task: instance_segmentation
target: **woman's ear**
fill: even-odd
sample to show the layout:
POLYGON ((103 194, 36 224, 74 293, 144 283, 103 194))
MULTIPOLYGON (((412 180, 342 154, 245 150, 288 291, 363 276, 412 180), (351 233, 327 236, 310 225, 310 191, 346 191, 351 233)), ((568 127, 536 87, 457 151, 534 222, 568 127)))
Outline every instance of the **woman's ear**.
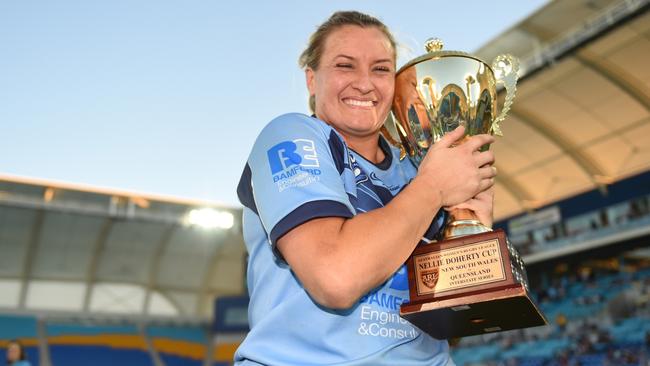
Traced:
POLYGON ((306 83, 310 96, 315 95, 315 72, 309 67, 308 66, 305 70, 306 83))

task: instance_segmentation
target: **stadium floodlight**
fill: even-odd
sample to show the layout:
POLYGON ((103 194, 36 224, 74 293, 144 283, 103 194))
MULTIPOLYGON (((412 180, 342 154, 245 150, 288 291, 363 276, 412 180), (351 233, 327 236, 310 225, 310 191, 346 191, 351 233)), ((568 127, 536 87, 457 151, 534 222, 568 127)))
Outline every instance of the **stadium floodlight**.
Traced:
POLYGON ((231 212, 217 210, 210 208, 200 208, 196 209, 192 209, 187 215, 185 221, 187 225, 192 225, 201 227, 207 229, 214 229, 218 228, 225 229, 229 229, 233 227, 234 223, 234 217, 231 212))

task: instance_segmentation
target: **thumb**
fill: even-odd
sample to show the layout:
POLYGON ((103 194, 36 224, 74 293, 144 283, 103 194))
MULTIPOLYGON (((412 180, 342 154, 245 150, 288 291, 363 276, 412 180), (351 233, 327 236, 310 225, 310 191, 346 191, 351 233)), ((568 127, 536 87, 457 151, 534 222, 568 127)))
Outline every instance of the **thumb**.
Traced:
POLYGON ((444 135, 435 145, 442 148, 446 148, 450 147, 464 136, 465 130, 465 126, 459 125, 456 129, 444 135))

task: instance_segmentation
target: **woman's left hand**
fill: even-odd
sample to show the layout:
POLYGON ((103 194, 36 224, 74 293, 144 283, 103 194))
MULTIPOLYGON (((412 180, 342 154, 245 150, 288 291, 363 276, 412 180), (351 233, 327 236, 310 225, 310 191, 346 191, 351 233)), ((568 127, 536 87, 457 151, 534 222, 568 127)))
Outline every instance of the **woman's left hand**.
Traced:
POLYGON ((460 204, 446 208, 446 210, 459 209, 470 209, 475 213, 481 223, 491 229, 493 222, 493 214, 494 192, 493 186, 488 189, 479 193, 473 198, 460 204))

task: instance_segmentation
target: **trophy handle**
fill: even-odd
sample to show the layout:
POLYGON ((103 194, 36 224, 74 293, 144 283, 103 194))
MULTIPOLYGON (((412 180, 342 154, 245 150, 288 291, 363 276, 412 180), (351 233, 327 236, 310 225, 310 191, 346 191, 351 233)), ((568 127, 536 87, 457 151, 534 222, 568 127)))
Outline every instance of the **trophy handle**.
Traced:
POLYGON ((506 90, 506 98, 502 110, 492 124, 491 129, 492 134, 499 136, 503 136, 499 123, 504 120, 513 102, 516 90, 516 85, 518 78, 519 62, 517 58, 509 54, 496 56, 492 64, 492 69, 494 70, 497 83, 503 83, 506 90))

